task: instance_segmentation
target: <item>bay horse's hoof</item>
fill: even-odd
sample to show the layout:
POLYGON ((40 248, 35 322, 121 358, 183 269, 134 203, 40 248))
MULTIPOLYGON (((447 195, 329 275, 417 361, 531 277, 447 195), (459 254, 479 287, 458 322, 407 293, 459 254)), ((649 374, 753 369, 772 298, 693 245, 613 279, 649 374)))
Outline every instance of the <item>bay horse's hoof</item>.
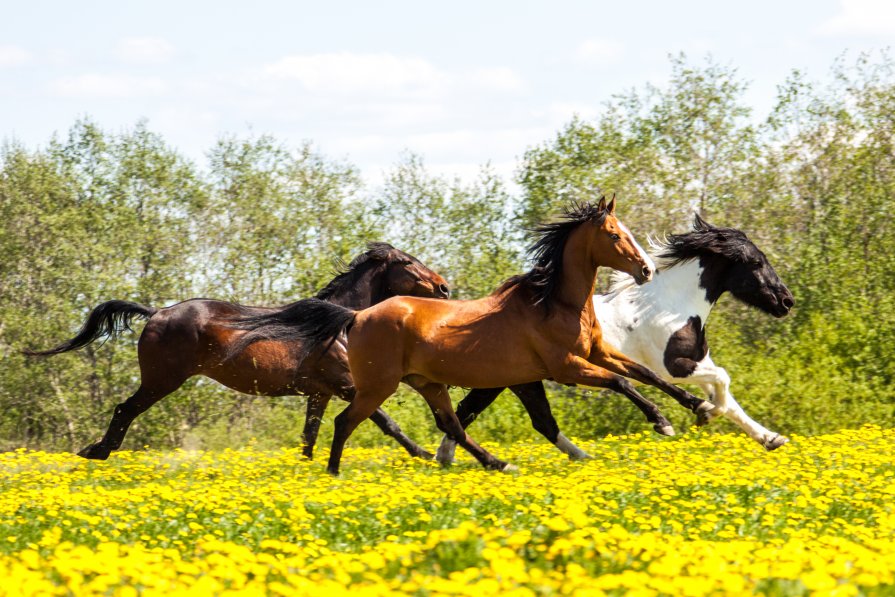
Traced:
POLYGON ((583 451, 578 450, 580 452, 572 453, 568 454, 569 459, 573 461, 577 461, 594 459, 595 457, 588 453, 583 451))
POLYGON ((767 451, 772 451, 784 445, 790 441, 789 439, 784 436, 778 434, 773 437, 765 442, 764 445, 767 451))
POLYGON ((506 463, 499 471, 507 473, 512 472, 516 472, 519 470, 517 466, 510 463, 506 463))
POLYGON ((412 454, 413 457, 418 458, 425 460, 432 460, 436 457, 428 451, 421 449, 412 454))
POLYGON ((110 454, 111 450, 103 447, 100 442, 98 442, 88 446, 77 453, 77 455, 87 459, 100 460, 107 460, 110 454))
POLYGON ((656 432, 662 435, 672 437, 670 436, 675 436, 675 432, 672 426, 670 425, 653 425, 656 432))

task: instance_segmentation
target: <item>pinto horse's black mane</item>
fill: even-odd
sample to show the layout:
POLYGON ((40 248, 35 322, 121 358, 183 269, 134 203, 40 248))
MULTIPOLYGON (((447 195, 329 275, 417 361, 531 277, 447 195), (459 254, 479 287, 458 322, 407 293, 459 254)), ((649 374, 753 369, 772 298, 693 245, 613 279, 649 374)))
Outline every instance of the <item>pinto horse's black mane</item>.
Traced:
POLYGON ((696 213, 693 230, 685 233, 668 235, 662 242, 654 243, 655 247, 659 249, 658 257, 664 267, 668 267, 691 260, 700 258, 708 253, 719 255, 734 261, 743 262, 751 258, 758 259, 761 254, 744 232, 733 228, 723 228, 711 226, 696 213))
POLYGON ((595 204, 574 202, 565 209, 558 220, 542 224, 530 229, 537 240, 526 250, 535 265, 528 272, 509 278, 497 291, 501 292, 521 284, 531 290, 535 305, 543 305, 545 312, 549 312, 553 295, 561 280, 563 267, 562 256, 568 237, 577 226, 589 221, 601 226, 607 216, 607 210, 595 204))

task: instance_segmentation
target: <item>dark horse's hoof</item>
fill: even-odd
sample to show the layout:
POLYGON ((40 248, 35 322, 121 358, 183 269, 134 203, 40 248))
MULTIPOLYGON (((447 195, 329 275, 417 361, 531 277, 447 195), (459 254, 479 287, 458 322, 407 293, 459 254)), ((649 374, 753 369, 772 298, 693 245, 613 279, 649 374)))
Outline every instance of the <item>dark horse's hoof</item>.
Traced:
POLYGON ((101 460, 105 460, 109 457, 111 450, 108 449, 102 446, 98 441, 97 443, 92 444, 78 452, 78 456, 88 459, 101 460))

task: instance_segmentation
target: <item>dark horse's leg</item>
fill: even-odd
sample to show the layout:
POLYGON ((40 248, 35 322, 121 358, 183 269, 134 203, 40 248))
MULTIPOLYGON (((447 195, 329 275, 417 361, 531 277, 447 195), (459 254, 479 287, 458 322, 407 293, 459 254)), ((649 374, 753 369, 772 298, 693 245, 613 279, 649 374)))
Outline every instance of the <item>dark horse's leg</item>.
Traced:
MULTIPOLYGON (((504 389, 505 388, 482 388, 472 389, 459 403, 456 410, 456 416, 465 430, 484 409, 491 405, 504 389)), ((436 460, 443 465, 447 466, 453 462, 456 444, 449 436, 445 435, 436 453, 436 460)))
POLYGON ((112 451, 120 447, 127 431, 134 419, 160 400, 177 389, 183 381, 163 385, 147 384, 145 378, 139 389, 129 398, 115 407, 108 429, 101 440, 88 446, 77 454, 85 458, 103 460, 107 459, 112 451))
MULTIPOLYGON (((305 426, 302 433, 303 443, 303 455, 309 459, 313 458, 313 452, 316 442, 322 417, 331 397, 313 396, 308 398, 305 426)), ((399 425, 380 408, 377 408, 369 418, 388 436, 394 438, 411 456, 431 460, 434 456, 417 444, 402 431, 399 425)), ((350 396, 345 396, 345 400, 350 400, 350 396)))

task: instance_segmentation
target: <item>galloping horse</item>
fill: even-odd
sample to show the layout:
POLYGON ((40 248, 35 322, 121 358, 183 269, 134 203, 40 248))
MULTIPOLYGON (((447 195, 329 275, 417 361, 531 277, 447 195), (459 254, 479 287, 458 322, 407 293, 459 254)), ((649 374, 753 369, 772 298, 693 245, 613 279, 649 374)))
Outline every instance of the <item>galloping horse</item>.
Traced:
MULTIPOLYGON (((211 299, 191 299, 166 308, 159 309, 121 300, 108 301, 96 307, 75 337, 49 350, 23 352, 32 356, 54 355, 83 347, 100 338, 114 335, 128 328, 133 317, 149 318, 137 344, 142 383, 136 393, 116 407, 107 431, 101 440, 83 449, 78 455, 91 459, 107 459, 111 451, 119 448, 132 421, 158 401, 176 390, 191 376, 204 375, 242 393, 269 396, 308 394, 307 418, 303 434, 305 456, 312 456, 313 444, 307 438, 316 437, 322 415, 333 394, 349 401, 354 394, 343 345, 321 352, 316 360, 303 363, 299 357, 303 350, 300 342, 267 341, 246 345, 240 341, 245 334, 229 325, 235 318, 264 315, 272 320, 290 314, 296 303, 279 308, 250 307, 211 299)), ((448 298, 450 291, 444 279, 410 255, 385 243, 371 243, 366 252, 357 257, 317 295, 318 299, 346 307, 364 308, 396 295, 448 298)), ((432 456, 405 436, 395 422, 378 409, 370 417, 386 434, 392 436, 412 455, 427 458, 432 456)))
MULTIPOLYGON (((714 364, 709 354, 705 325, 712 308, 724 293, 728 292, 741 301, 775 317, 785 317, 794 305, 794 299, 764 254, 738 229, 713 227, 696 214, 692 232, 671 236, 652 245, 658 251, 656 280, 648 285, 638 287, 619 277, 608 294, 593 296, 596 315, 603 332, 603 339, 673 383, 698 383, 715 403, 712 408, 699 413, 698 424, 704 424, 718 416, 726 416, 766 449, 773 450, 787 443, 788 439, 761 426, 746 414, 729 391, 730 377, 724 369, 714 364)), ((555 444, 562 435, 552 414, 541 383, 511 387, 525 406, 535 428, 555 444)), ((458 405, 456 414, 465 428, 499 395, 503 388, 472 390, 458 405)), ((447 464, 452 460, 455 443, 445 436, 437 454, 438 460, 447 464)))
MULTIPOLYGON (((602 386, 615 375, 589 362, 588 357, 606 350, 593 330, 598 324, 591 299, 598 266, 605 265, 631 275, 639 285, 653 277, 654 264, 615 216, 615 200, 572 206, 560 221, 538 227, 539 238, 532 248, 536 266, 527 273, 510 279, 489 296, 471 301, 440 301, 398 296, 363 311, 354 311, 311 299, 296 303, 291 331, 263 316, 247 318, 245 324, 259 338, 300 338, 308 347, 347 342, 348 359, 357 394, 346 409, 337 416, 328 471, 336 476, 345 442, 359 423, 371 415, 396 389, 403 380, 425 397, 439 428, 466 449, 487 469, 507 470, 511 466, 488 453, 465 433, 452 407, 446 385, 473 387, 505 386, 552 378, 559 382, 602 386)), ((676 388, 680 400, 696 412, 705 402, 676 388)))

